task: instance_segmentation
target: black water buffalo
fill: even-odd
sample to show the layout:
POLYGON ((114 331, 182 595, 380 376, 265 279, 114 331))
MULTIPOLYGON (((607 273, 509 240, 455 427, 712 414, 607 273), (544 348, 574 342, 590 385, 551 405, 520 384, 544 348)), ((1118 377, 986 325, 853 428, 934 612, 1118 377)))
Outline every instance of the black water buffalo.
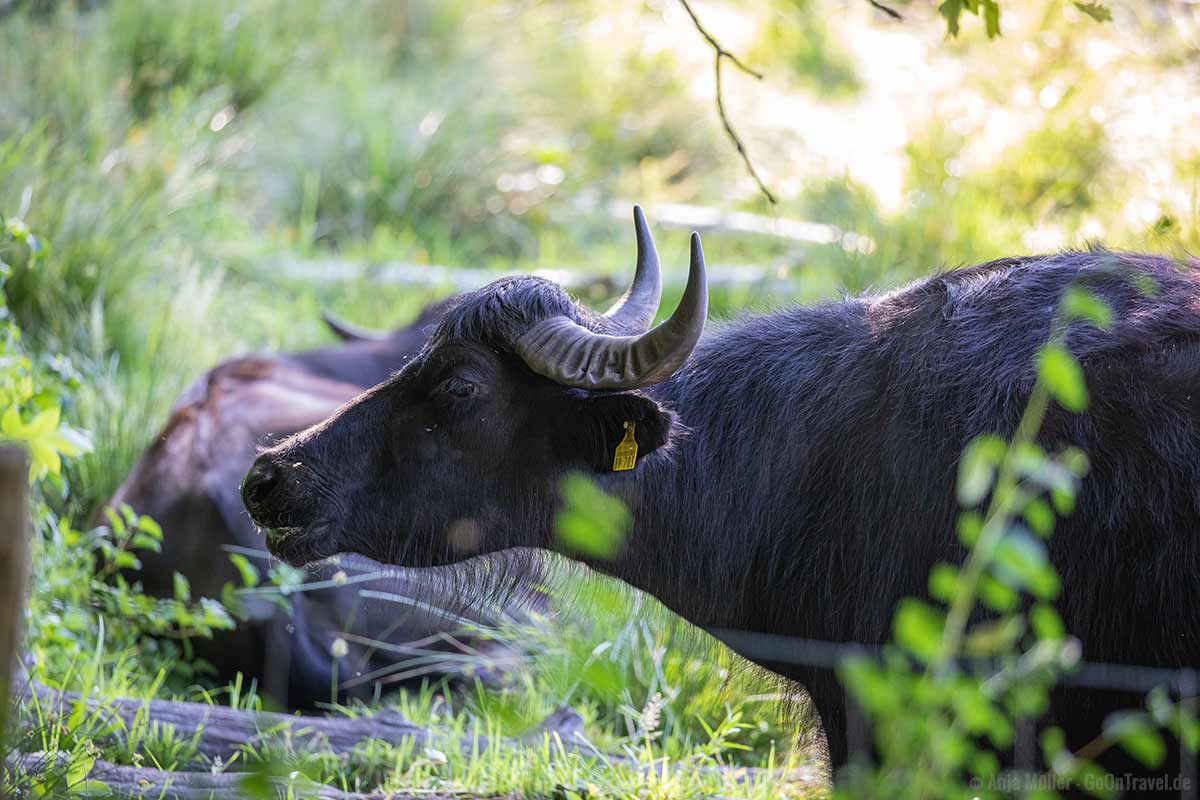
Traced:
MULTIPOLYGON (((700 339, 706 311, 705 271, 699 238, 693 234, 689 283, 674 315, 647 332, 658 298, 657 261, 643 218, 636 210, 640 273, 623 305, 602 317, 575 303, 556 285, 534 278, 507 278, 461 298, 448 311, 424 351, 396 376, 367 392, 324 422, 264 452, 244 480, 243 499, 279 557, 300 564, 348 550, 409 567, 449 563, 477 552, 560 547, 552 530, 561 479, 568 470, 584 470, 632 509, 633 528, 617 558, 588 563, 652 594, 695 624, 833 641, 880 642, 888 639, 894 606, 905 595, 924 595, 931 565, 964 558, 955 533, 957 464, 964 446, 977 434, 1013 434, 1036 379, 1035 354, 1048 337, 1063 289, 1081 281, 1113 308, 1115 325, 1106 331, 1081 322, 1068 326, 1065 343, 1081 362, 1093 403, 1084 415, 1051 408, 1039 436, 1049 448, 1072 444, 1088 452, 1093 466, 1073 514, 1054 532, 1050 554, 1062 578, 1061 612, 1091 661, 1200 666, 1200 272, 1159 257, 1097 251, 1008 259, 935 275, 900 290, 739 319, 700 339), (614 472, 614 455, 629 425, 638 447, 634 468, 614 472), (1157 284, 1156 292, 1142 292, 1145 277, 1157 284)), ((846 760, 844 693, 828 670, 769 662, 768 667, 805 684, 823 720, 833 764, 846 760)), ((1130 698, 1063 693, 1052 711, 1076 747, 1096 736, 1104 711, 1130 698)))

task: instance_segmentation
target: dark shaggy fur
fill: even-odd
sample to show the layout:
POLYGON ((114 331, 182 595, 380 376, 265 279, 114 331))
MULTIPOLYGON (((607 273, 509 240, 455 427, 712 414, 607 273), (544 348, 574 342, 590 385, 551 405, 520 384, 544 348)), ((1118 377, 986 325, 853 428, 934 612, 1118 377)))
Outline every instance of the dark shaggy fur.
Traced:
MULTIPOLYGON (((565 390, 531 373, 511 354, 510 343, 536 321, 562 313, 598 330, 601 323, 550 282, 510 278, 460 299, 415 364, 329 421, 265 454, 260 461, 278 479, 250 500, 250 511, 265 525, 284 520, 294 528, 271 543, 276 552, 298 562, 343 549, 414 566, 454 562, 469 554, 449 543, 448 529, 465 518, 472 526, 474 551, 493 552, 514 547, 552 548, 558 482, 566 469, 586 468, 633 510, 634 528, 619 559, 592 565, 652 594, 695 624, 835 641, 886 641, 894 606, 905 595, 924 595, 929 569, 940 560, 958 562, 965 555, 954 534, 956 469, 962 448, 977 434, 1012 435, 1035 382, 1034 354, 1048 338, 1061 293, 1075 282, 1091 289, 1114 309, 1115 325, 1109 332, 1078 321, 1066 330, 1067 347, 1083 362, 1092 403, 1082 416, 1051 408, 1039 438, 1049 448, 1078 445, 1092 462, 1075 514, 1058 525, 1050 551, 1063 580, 1062 615, 1091 660, 1175 666, 1200 664, 1200 453, 1200 278, 1195 270, 1152 256, 1093 251, 999 261, 941 274, 892 292, 742 319, 711 331, 676 376, 642 392, 589 394, 565 390), (637 420, 642 455, 634 472, 608 472, 622 419, 637 420), (470 398, 454 400, 442 387, 464 373, 480 386, 470 398), (287 464, 304 464, 304 475, 287 472, 287 464)), ((770 662, 765 666, 805 684, 823 718, 834 764, 846 759, 844 696, 831 672, 770 662)), ((1097 734, 1104 711, 1132 699, 1115 695, 1063 693, 1053 712, 1076 747, 1097 734)))

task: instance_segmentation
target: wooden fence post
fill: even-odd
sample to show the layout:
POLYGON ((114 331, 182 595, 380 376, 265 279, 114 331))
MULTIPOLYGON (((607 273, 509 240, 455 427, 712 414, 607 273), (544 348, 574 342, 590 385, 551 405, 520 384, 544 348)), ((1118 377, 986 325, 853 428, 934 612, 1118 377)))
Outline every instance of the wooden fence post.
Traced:
POLYGON ((28 585, 28 568, 30 527, 28 503, 28 460, 24 448, 16 445, 0 445, 0 742, 6 738, 8 731, 9 692, 20 645, 25 595, 28 585))

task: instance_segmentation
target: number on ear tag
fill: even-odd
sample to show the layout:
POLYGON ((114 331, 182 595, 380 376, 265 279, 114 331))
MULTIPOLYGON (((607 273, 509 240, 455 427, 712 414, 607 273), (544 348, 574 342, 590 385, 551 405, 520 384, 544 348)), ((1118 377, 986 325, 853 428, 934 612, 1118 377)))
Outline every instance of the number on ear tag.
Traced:
POLYGON ((634 435, 635 429, 634 423, 624 422, 625 431, 623 439, 616 447, 613 465, 613 471, 625 471, 634 469, 636 463, 638 448, 634 435))

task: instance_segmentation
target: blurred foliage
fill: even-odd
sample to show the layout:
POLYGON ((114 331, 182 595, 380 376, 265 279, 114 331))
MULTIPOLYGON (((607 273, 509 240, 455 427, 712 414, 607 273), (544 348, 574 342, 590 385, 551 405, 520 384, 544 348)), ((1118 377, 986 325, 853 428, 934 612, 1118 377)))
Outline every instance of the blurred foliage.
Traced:
POLYGON ((822 4, 811 0, 791 0, 779 4, 778 10, 767 18, 757 43, 748 55, 748 60, 756 64, 785 67, 791 77, 804 87, 823 96, 835 99, 856 93, 861 87, 860 77, 852 59, 837 42, 831 40, 822 4))
POLYGON ((586 475, 575 472, 567 475, 561 482, 562 505, 555 519, 555 532, 563 549, 589 559, 611 560, 621 553, 631 521, 630 512, 620 500, 609 495, 586 475))
POLYGON ((1050 454, 1035 442, 1052 402, 1071 413, 1084 413, 1089 401, 1082 368, 1063 343, 1063 324, 1075 321, 1104 328, 1111 325, 1111 310, 1080 286, 1064 294, 1055 333, 1037 354, 1037 381, 1011 442, 989 434, 971 441, 959 462, 958 497, 963 509, 957 524, 958 538, 969 554, 961 565, 940 562, 929 572, 929 599, 905 598, 895 609, 892 640, 879 659, 859 655, 843 663, 840 675, 870 719, 878 756, 872 763, 861 757, 840 775, 837 796, 914 798, 971 796, 1055 798, 1071 787, 1101 798, 1114 795, 1114 784, 1095 760, 1109 748, 1120 747, 1150 769, 1160 766, 1167 753, 1164 735, 1175 737, 1194 754, 1200 749, 1200 726, 1188 699, 1173 703, 1164 687, 1149 694, 1145 709, 1113 714, 1084 751, 1070 752, 1061 729, 1047 725, 1040 733, 1042 763, 1002 772, 1003 758, 1012 751, 1021 724, 1033 725, 1050 710, 1050 692, 1079 661, 1082 645, 1070 636, 1055 608, 1061 580, 1050 562, 1047 542, 1058 519, 1073 512, 1079 484, 1088 469, 1087 455, 1072 446, 1050 454))
POLYGON ((284 3, 259 3, 248 8, 245 3, 229 1, 149 4, 116 0, 107 16, 107 39, 119 57, 117 65, 125 74, 130 107, 139 118, 149 116, 158 104, 169 102, 171 93, 196 94, 219 88, 227 92, 235 109, 244 109, 264 94, 285 69, 298 43, 298 30, 288 25, 293 19, 284 3))
MULTIPOLYGON (((62 459, 77 456, 91 449, 91 442, 86 434, 62 421, 61 384, 42 385, 41 372, 49 372, 60 382, 68 385, 76 381, 73 368, 62 356, 50 356, 39 371, 22 346, 20 329, 0 296, 0 361, 4 366, 0 381, 0 440, 19 443, 26 449, 30 460, 29 481, 35 485, 42 480, 53 481, 62 489, 62 459)), ((35 269, 46 253, 45 244, 31 231, 20 217, 7 218, 0 214, 0 292, 12 269, 5 257, 12 258, 15 251, 27 253, 27 260, 35 269)))
POLYGON ((21 443, 30 453, 35 565, 32 594, 26 612, 27 645, 33 668, 57 676, 69 676, 80 653, 96 645, 95 636, 106 637, 121 650, 140 648, 153 655, 147 662, 151 675, 163 669, 181 672, 185 680, 193 677, 197 665, 191 662, 188 639, 233 627, 233 621, 220 603, 203 597, 194 603, 182 577, 176 576, 176 598, 159 600, 145 596, 129 578, 141 567, 137 552, 160 550, 163 533, 155 522, 128 509, 107 510, 108 525, 81 532, 61 510, 71 489, 64 477, 64 463, 93 449, 89 434, 61 422, 63 409, 80 385, 78 373, 66 357, 55 355, 35 365, 22 344, 21 330, 12 319, 2 293, 9 260, 23 259, 29 269, 38 269, 52 246, 32 232, 20 216, 0 218, 0 318, 3 322, 0 351, 0 440, 21 443), (157 639, 174 639, 170 645, 157 639))

